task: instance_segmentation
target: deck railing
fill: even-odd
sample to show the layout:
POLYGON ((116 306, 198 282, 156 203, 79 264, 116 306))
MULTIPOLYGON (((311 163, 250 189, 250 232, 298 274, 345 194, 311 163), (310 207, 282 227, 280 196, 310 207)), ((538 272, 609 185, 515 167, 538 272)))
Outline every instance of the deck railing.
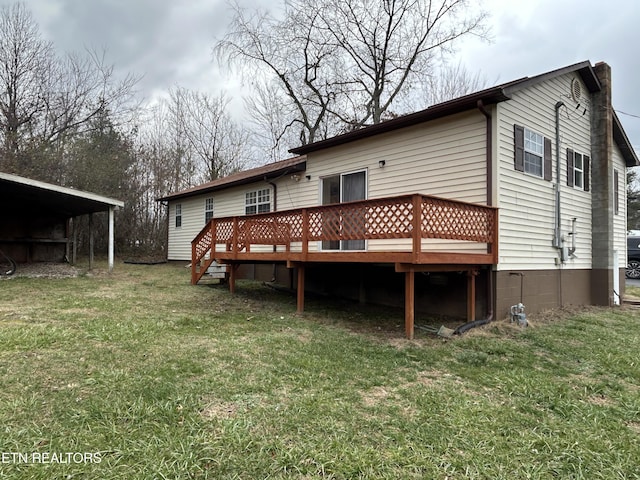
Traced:
MULTIPOLYGON (((498 219, 497 208, 418 194, 390 197, 252 215, 211 219, 192 242, 192 282, 196 284, 213 259, 232 260, 274 260, 317 261, 329 251, 310 249, 310 242, 338 242, 364 240, 412 239, 408 258, 405 251, 404 259, 414 263, 428 262, 422 251, 422 239, 437 239, 473 242, 488 246, 482 263, 497 263, 497 230, 498 219), (257 246, 272 246, 272 250, 251 251, 257 246)), ((366 250, 358 255, 367 255, 366 250)))

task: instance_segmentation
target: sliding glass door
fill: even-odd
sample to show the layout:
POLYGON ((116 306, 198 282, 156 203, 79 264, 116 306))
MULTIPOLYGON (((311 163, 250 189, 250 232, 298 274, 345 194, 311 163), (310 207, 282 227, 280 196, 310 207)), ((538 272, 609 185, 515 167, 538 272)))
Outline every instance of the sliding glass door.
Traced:
MULTIPOLYGON (((324 205, 362 200, 366 199, 366 170, 357 172, 338 175, 322 178, 322 204, 324 205)), ((322 241, 322 250, 365 250, 365 240, 333 240, 331 241, 322 241)), ((333 216, 329 215, 324 220, 323 228, 334 233, 339 234, 341 229, 345 229, 345 223, 340 214, 336 213, 333 216)), ((348 222, 352 225, 359 222, 358 216, 351 216, 348 222)), ((364 217, 361 222, 364 224, 364 217)))

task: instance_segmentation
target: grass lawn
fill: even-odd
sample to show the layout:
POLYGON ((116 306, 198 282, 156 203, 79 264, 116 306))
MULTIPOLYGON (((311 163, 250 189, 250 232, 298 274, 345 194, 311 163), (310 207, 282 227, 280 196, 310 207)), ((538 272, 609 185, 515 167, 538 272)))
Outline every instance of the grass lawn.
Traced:
POLYGON ((254 283, 240 282, 234 298, 222 287, 190 286, 188 270, 170 265, 117 265, 114 274, 97 273, 76 278, 0 280, 0 477, 10 479, 179 479, 196 478, 229 479, 333 478, 402 479, 640 479, 640 311, 631 308, 574 310, 535 316, 526 330, 501 321, 446 341, 417 331, 416 341, 404 340, 402 312, 367 309, 308 299, 304 316, 295 316, 295 298, 254 283))

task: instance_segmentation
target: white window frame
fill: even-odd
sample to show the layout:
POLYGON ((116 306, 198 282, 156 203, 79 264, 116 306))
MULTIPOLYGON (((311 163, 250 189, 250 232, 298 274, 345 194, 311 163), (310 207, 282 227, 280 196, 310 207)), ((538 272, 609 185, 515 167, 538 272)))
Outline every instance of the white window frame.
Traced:
POLYGON ((174 224, 176 229, 178 229, 182 227, 182 205, 180 204, 176 204, 175 207, 174 212, 175 222, 174 224))
POLYGON ((544 178, 544 136, 524 126, 524 173, 540 178, 544 178), (536 171, 538 160, 539 162, 539 173, 536 171), (536 160, 535 164, 532 162, 532 158, 536 160))
POLYGON ((573 174, 574 176, 573 187, 584 191, 584 155, 580 153, 574 151, 573 156, 573 174), (580 165, 578 168, 578 159, 580 159, 580 165))
POLYGON ((264 189, 259 189, 251 191, 245 193, 245 215, 251 215, 261 213, 267 213, 271 211, 271 190, 269 187, 264 189))
POLYGON ((209 198, 205 198, 205 224, 209 222, 209 220, 213 218, 214 214, 214 201, 213 197, 207 197, 209 198))

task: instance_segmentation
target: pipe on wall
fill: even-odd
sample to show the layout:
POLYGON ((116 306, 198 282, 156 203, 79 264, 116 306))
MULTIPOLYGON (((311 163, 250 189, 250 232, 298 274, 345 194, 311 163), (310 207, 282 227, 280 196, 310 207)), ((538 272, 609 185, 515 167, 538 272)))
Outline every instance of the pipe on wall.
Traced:
POLYGON ((492 117, 484 105, 482 100, 478 100, 477 107, 481 113, 485 116, 486 120, 486 198, 486 202, 488 206, 492 206, 493 192, 493 162, 492 153, 493 149, 492 140, 492 117))
POLYGON ((555 123, 556 157, 556 171, 555 194, 555 224, 553 244, 554 248, 562 249, 561 211, 561 205, 560 182, 561 175, 560 154, 560 116, 559 111, 562 106, 565 106, 564 102, 558 101, 555 105, 555 123))

